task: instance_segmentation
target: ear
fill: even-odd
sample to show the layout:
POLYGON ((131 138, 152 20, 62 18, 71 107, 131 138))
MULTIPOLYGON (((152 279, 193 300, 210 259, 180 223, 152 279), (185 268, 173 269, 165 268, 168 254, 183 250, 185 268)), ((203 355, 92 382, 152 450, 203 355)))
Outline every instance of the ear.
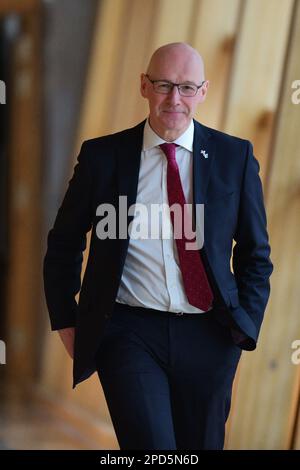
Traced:
POLYGON ((199 94, 199 101, 200 103, 204 102, 208 91, 209 86, 209 82, 207 79, 201 88, 200 87, 199 94))
POLYGON ((147 98, 147 78, 143 72, 141 75, 141 80, 140 89, 141 95, 145 98, 147 98))

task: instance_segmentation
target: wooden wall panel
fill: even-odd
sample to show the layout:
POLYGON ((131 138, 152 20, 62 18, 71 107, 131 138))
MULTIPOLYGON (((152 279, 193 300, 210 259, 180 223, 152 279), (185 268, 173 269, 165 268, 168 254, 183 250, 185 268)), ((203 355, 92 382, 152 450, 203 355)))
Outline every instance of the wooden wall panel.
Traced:
POLYGON ((250 140, 255 143, 256 153, 261 165, 261 174, 264 175, 270 143, 274 113, 277 103, 282 71, 290 25, 293 4, 293 0, 252 0, 243 3, 243 9, 240 20, 240 25, 235 49, 234 62, 227 92, 228 100, 223 128, 227 132, 250 140))
POLYGON ((195 2, 195 8, 191 45, 197 49, 203 57, 205 66, 205 78, 210 81, 209 91, 206 100, 198 109, 196 115, 196 119, 208 126, 221 129, 222 124, 222 117, 224 110, 224 105, 226 101, 228 84, 230 77, 231 63, 236 40, 238 20, 241 6, 241 0, 228 0, 225 2, 222 0, 203 0, 195 2))
POLYGON ((38 9, 22 16, 21 29, 12 49, 12 74, 14 78, 10 85, 11 92, 9 96, 10 116, 9 167, 9 264, 7 286, 7 302, 6 321, 8 334, 7 345, 7 362, 6 371, 9 379, 18 385, 16 391, 21 392, 20 384, 28 383, 33 377, 36 371, 39 325, 41 282, 41 165, 40 76, 40 11, 38 9))
POLYGON ((291 448, 299 450, 300 448, 300 371, 299 364, 296 372, 297 378, 297 380, 294 387, 296 396, 295 399, 296 406, 295 407, 295 415, 292 415, 292 419, 294 419, 294 426, 293 431, 290 436, 291 448))
POLYGON ((111 132, 117 131, 125 127, 129 127, 133 126, 143 119, 146 115, 145 104, 140 96, 139 90, 140 86, 140 74, 144 69, 145 57, 147 61, 150 52, 149 47, 152 37, 152 32, 153 18, 156 6, 156 0, 149 0, 145 3, 138 0, 130 0, 130 11, 126 16, 126 38, 124 43, 119 45, 122 52, 122 62, 118 64, 115 73, 118 78, 118 84, 116 94, 111 97, 111 107, 110 107, 112 118, 111 132))
POLYGON ((97 18, 95 24, 94 35, 89 67, 87 74, 85 91, 81 108, 81 116, 75 150, 76 155, 79 150, 83 140, 111 132, 112 119, 111 112, 113 101, 117 99, 118 93, 113 90, 118 89, 118 84, 120 72, 120 66, 122 63, 122 50, 121 45, 125 43, 126 25, 126 19, 131 10, 131 3, 127 0, 118 0, 110 1, 104 0, 99 3, 97 18))
MULTIPOLYGON (((300 372, 299 363, 293 364, 294 368, 293 373, 295 374, 292 389, 288 418, 287 432, 285 438, 286 448, 296 450, 300 450, 300 372)), ((299 333, 297 339, 300 339, 300 335, 299 333)), ((299 353, 298 356, 299 359, 299 353)))
MULTIPOLYGON (((187 0, 183 2, 182 0, 157 0, 155 5, 157 9, 155 20, 152 24, 153 37, 150 46, 150 53, 162 45, 168 43, 182 41, 190 43, 192 31, 193 18, 195 10, 195 0, 187 0)), ((148 64, 145 61, 145 66, 148 64)), ((145 60, 148 61, 149 57, 145 60)))
POLYGON ((291 40, 288 51, 287 64, 283 77, 283 84, 277 123, 274 133, 275 144, 272 156, 272 165, 270 169, 267 204, 272 252, 272 258, 275 268, 271 284, 272 292, 257 351, 245 354, 241 372, 236 403, 236 412, 232 418, 232 425, 229 443, 230 448, 246 449, 290 449, 299 393, 299 372, 291 360, 292 351, 291 346, 293 340, 300 338, 299 298, 298 294, 300 277, 299 226, 300 201, 299 194, 300 168, 298 155, 300 146, 299 123, 299 106, 292 104, 291 97, 292 92, 291 85, 293 80, 300 76, 300 64, 298 47, 300 39, 300 13, 299 2, 296 2, 297 9, 293 13, 294 22, 291 40))

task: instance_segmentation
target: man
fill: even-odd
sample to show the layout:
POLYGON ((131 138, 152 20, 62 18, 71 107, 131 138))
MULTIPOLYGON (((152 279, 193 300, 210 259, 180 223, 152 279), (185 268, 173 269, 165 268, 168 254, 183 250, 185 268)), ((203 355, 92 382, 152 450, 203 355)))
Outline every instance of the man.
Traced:
MULTIPOLYGON (((269 278, 272 270, 261 184, 258 173, 259 167, 249 142, 208 128, 193 120, 196 107, 205 100, 209 83, 205 80, 203 62, 197 51, 187 44, 175 43, 160 47, 152 56, 146 74, 141 74, 141 95, 149 101, 149 118, 135 127, 115 134, 90 140, 83 143, 73 177, 48 239, 48 248, 44 265, 45 291, 53 330, 58 330, 65 347, 74 359, 74 387, 97 369, 121 449, 223 449, 224 430, 230 407, 232 384, 242 350, 254 350, 269 294, 269 278), (178 227, 173 210, 165 211, 154 237, 133 236, 138 210, 126 212, 119 199, 126 196, 126 210, 134 204, 150 209, 155 205, 168 204, 171 210, 177 205, 188 217, 180 219, 179 229, 190 223, 197 233, 196 248, 189 248, 188 241, 196 242, 183 231, 177 237, 178 227), (116 224, 107 229, 108 234, 119 233, 125 215, 126 236, 103 236, 105 212, 110 206, 116 211, 116 224), (84 279, 80 287, 82 253, 86 245, 86 233, 92 228, 90 250, 84 279), (204 244, 201 240, 201 205, 204 205, 204 244), (171 237, 163 237, 163 221, 169 222, 171 237), (236 243, 233 250, 233 274, 230 268, 233 239, 236 243), (80 289, 79 305, 73 298, 80 289), (191 203, 193 211, 186 210, 191 203)), ((143 230, 149 220, 148 212, 137 219, 143 230)))

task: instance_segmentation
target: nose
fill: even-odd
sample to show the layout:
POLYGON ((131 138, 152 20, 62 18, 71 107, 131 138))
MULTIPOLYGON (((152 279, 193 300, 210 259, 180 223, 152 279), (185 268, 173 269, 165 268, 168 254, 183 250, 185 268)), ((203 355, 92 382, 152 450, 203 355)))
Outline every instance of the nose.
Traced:
POLYGON ((181 94, 180 96, 178 88, 177 86, 173 86, 173 88, 167 96, 168 101, 172 103, 175 103, 180 101, 181 97, 181 94))

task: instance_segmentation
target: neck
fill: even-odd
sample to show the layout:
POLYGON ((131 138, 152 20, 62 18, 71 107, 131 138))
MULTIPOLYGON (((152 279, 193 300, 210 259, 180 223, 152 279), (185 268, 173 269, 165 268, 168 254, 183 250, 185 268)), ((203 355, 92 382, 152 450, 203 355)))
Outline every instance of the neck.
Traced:
POLYGON ((159 128, 154 125, 152 125, 151 118, 149 118, 149 124, 153 131, 160 137, 167 142, 171 142, 175 140, 179 137, 186 131, 190 124, 190 123, 183 129, 179 130, 175 129, 165 129, 159 128))

